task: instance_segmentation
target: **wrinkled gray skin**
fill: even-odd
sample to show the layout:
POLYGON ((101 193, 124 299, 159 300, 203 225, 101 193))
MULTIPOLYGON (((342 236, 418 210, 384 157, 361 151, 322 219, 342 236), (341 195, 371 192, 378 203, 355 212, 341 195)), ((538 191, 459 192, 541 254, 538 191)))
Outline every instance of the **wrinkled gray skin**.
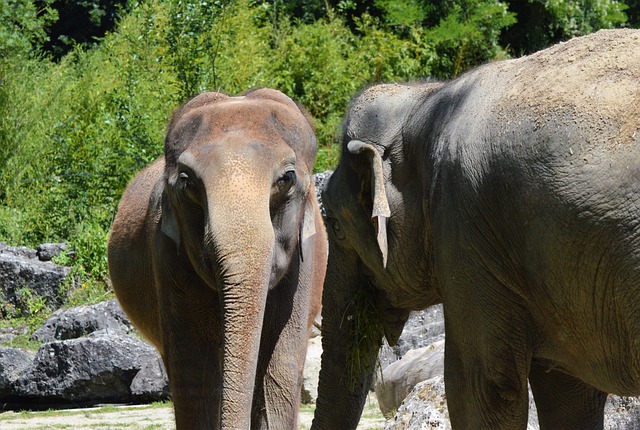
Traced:
MULTIPOLYGON (((357 426, 372 373, 365 370, 354 387, 350 385, 348 345, 360 341, 352 328, 362 290, 374 297, 383 320, 385 336, 393 345, 409 313, 443 301, 446 327, 445 384, 453 429, 526 429, 527 414, 527 379, 531 382, 542 429, 603 429, 603 406, 608 393, 631 396, 640 395, 640 31, 603 31, 520 59, 488 64, 445 84, 373 86, 354 100, 347 116, 342 157, 323 194, 328 220, 330 253, 323 299, 323 353, 314 429, 349 429, 357 426)), ((359 359, 374 365, 377 350, 359 359)))
POLYGON ((320 309, 322 285, 327 257, 326 237, 314 190, 312 171, 317 145, 308 119, 290 99, 276 90, 260 89, 237 98, 218 93, 204 93, 189 101, 172 119, 165 142, 165 155, 139 174, 124 193, 110 235, 108 253, 110 274, 116 295, 133 323, 159 349, 168 373, 178 429, 246 429, 253 428, 296 429, 304 363, 309 330, 320 309))

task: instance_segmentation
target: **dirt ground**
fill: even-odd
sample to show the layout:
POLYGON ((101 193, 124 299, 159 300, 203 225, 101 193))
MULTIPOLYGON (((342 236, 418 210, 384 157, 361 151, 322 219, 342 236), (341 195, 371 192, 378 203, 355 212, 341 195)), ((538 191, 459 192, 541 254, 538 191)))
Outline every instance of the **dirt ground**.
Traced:
MULTIPOLYGON (((170 430, 175 429, 172 408, 170 404, 155 406, 111 406, 100 408, 79 409, 73 410, 22 413, 10 412, 0 413, 0 430, 33 430, 56 429, 89 430, 118 430, 122 429, 141 430, 170 430)), ((359 430, 378 430, 384 428, 385 421, 380 412, 374 395, 370 395, 364 410, 362 419, 358 427, 359 430)), ((299 430, 306 430, 310 428, 314 410, 313 406, 302 406, 299 422, 299 430)))

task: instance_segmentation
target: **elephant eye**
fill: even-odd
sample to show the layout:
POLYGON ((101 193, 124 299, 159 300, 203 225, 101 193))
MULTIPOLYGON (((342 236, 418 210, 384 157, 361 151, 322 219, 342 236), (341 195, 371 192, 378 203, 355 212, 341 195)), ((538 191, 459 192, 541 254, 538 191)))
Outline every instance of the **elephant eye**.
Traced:
POLYGON ((295 171, 291 170, 286 172, 276 181, 276 183, 277 187, 282 190, 286 188, 290 187, 294 184, 296 180, 296 176, 295 171))
POLYGON ((186 187, 190 187, 193 186, 193 183, 189 176, 186 172, 181 172, 179 175, 179 179, 182 185, 186 187))

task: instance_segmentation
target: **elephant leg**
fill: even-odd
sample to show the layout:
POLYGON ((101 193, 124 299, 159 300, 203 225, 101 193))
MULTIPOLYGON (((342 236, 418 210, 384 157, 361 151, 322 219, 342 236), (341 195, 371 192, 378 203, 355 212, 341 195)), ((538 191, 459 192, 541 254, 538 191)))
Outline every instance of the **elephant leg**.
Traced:
POLYGON ((286 280, 268 294, 263 330, 252 417, 252 429, 276 428, 285 430, 297 428, 297 418, 300 401, 303 369, 308 339, 307 327, 308 311, 308 286, 302 284, 296 288, 295 284, 290 285, 286 280))
POLYGON ((220 306, 216 294, 202 286, 198 286, 203 294, 196 298, 191 295, 171 294, 164 295, 170 302, 160 306, 166 311, 161 317, 163 332, 164 353, 163 358, 170 382, 171 396, 173 402, 177 429, 209 429, 220 428, 220 414, 222 378, 222 353, 220 337, 221 327, 220 316, 220 306))
POLYGON ((536 405, 541 430, 561 428, 569 430, 602 430, 604 425, 604 407, 608 394, 598 390, 574 377, 555 370, 550 370, 546 367, 534 361, 531 367, 529 378, 536 405))
POLYGON ((497 295, 483 296, 484 292, 491 291, 476 284, 476 288, 471 292, 458 286, 459 291, 473 296, 444 303, 446 340, 445 345, 445 386, 452 429, 488 429, 497 430, 526 429, 528 416, 528 394, 527 381, 530 359, 526 319, 517 297, 513 297, 508 291, 501 291, 501 303, 495 303, 497 295))

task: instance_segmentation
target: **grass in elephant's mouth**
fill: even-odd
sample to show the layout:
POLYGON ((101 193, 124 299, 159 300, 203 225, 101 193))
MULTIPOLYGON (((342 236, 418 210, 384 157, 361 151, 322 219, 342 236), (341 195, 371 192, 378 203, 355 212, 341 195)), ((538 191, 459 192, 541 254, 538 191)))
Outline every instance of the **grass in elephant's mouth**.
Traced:
POLYGON ((360 289, 358 293, 353 299, 347 317, 353 319, 352 324, 353 331, 351 338, 353 342, 350 346, 348 353, 350 357, 349 364, 349 373, 352 386, 363 380, 363 375, 371 374, 379 367, 378 354, 381 344, 384 331, 383 318, 375 302, 374 286, 368 284, 367 287, 360 289))

